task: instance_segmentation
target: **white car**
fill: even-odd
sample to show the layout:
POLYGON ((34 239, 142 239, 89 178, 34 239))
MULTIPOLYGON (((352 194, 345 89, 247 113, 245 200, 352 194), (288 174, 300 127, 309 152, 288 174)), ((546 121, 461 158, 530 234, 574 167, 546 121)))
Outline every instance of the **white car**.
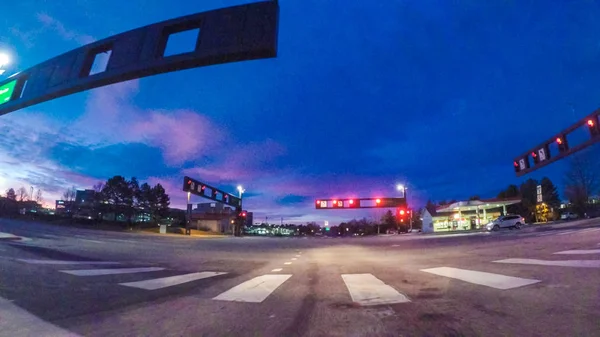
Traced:
POLYGON ((571 212, 566 212, 561 215, 561 220, 569 220, 576 219, 578 218, 578 214, 571 212))
POLYGON ((496 231, 502 228, 506 228, 513 229, 513 228, 520 229, 521 225, 525 224, 524 218, 519 215, 505 215, 499 217, 486 225, 486 230, 491 231, 496 231))

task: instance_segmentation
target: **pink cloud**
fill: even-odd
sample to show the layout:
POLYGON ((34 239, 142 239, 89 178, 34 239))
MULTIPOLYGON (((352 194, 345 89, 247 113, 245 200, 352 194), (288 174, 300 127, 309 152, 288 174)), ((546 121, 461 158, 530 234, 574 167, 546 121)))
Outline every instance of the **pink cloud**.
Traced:
POLYGON ((271 139, 264 140, 266 141, 250 143, 233 147, 229 150, 223 152, 219 162, 200 167, 184 170, 183 173, 195 177, 202 177, 207 180, 219 182, 232 182, 236 183, 252 181, 258 179, 263 179, 278 173, 276 169, 270 167, 270 164, 277 158, 285 154, 286 150, 284 146, 271 139))
POLYGON ((76 122, 75 127, 86 137, 80 141, 92 146, 103 146, 108 144, 127 143, 141 143, 161 149, 162 154, 166 163, 173 166, 179 165, 189 160, 195 160, 214 151, 223 139, 224 132, 206 117, 194 111, 182 109, 174 110, 163 110, 141 109, 132 102, 139 89, 139 80, 134 80, 104 87, 93 90, 86 104, 86 113, 76 122))
POLYGON ((141 118, 131 125, 129 131, 133 138, 161 149, 166 163, 172 165, 177 165, 191 159, 195 159, 210 152, 218 144, 221 139, 221 131, 212 124, 207 118, 192 111, 186 110, 176 110, 171 112, 159 111, 155 111, 149 112, 145 118, 141 118))

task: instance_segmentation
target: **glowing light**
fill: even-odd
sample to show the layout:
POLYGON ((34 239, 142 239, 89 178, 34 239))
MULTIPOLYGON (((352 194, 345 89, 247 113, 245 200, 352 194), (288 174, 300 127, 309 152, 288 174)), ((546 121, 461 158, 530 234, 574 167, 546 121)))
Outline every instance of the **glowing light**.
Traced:
POLYGON ((352 200, 349 200, 349 204, 352 205, 354 204, 354 200, 350 199, 352 200))
POLYGON ((563 141, 559 136, 556 140, 556 141, 559 145, 563 143, 563 141))
POLYGON ((376 204, 380 204, 381 203, 381 199, 377 198, 379 199, 374 200, 376 201, 376 204))
POLYGON ((594 121, 590 119, 590 120, 587 121, 588 126, 593 127, 595 125, 594 121))

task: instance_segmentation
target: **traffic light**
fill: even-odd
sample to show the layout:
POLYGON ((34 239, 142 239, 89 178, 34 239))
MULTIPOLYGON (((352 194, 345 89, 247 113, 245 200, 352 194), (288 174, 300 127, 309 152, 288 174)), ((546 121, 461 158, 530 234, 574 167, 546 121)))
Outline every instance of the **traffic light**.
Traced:
POLYGON ((378 198, 375 200, 376 206, 380 206, 381 204, 381 199, 378 198))
POLYGON ((540 161, 540 159, 537 153, 536 152, 532 152, 531 155, 533 159, 534 165, 538 164, 540 161))
POLYGON ((519 173, 518 172, 520 171, 520 167, 518 162, 516 161, 514 161, 513 164, 515 172, 519 173))
POLYGON ((358 200, 350 199, 348 201, 348 207, 351 208, 356 208, 360 207, 360 202, 358 200))
POLYGON ((598 123, 595 119, 589 119, 586 124, 589 130, 592 137, 595 137, 600 135, 600 130, 598 124, 598 123))
POLYGON ((566 152, 569 149, 567 140, 565 136, 560 136, 556 138, 556 142, 560 153, 566 152))

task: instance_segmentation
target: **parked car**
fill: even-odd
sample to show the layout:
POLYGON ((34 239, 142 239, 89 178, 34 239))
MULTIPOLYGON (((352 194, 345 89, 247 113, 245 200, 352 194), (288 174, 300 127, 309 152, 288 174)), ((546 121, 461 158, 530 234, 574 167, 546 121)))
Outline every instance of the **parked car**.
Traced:
POLYGON ((571 220, 579 218, 577 213, 570 212, 566 212, 561 215, 561 220, 571 220))
POLYGON ((520 229, 525 222, 524 218, 519 215, 505 215, 501 216, 487 224, 485 228, 489 231, 496 231, 502 228, 516 229, 520 229))

